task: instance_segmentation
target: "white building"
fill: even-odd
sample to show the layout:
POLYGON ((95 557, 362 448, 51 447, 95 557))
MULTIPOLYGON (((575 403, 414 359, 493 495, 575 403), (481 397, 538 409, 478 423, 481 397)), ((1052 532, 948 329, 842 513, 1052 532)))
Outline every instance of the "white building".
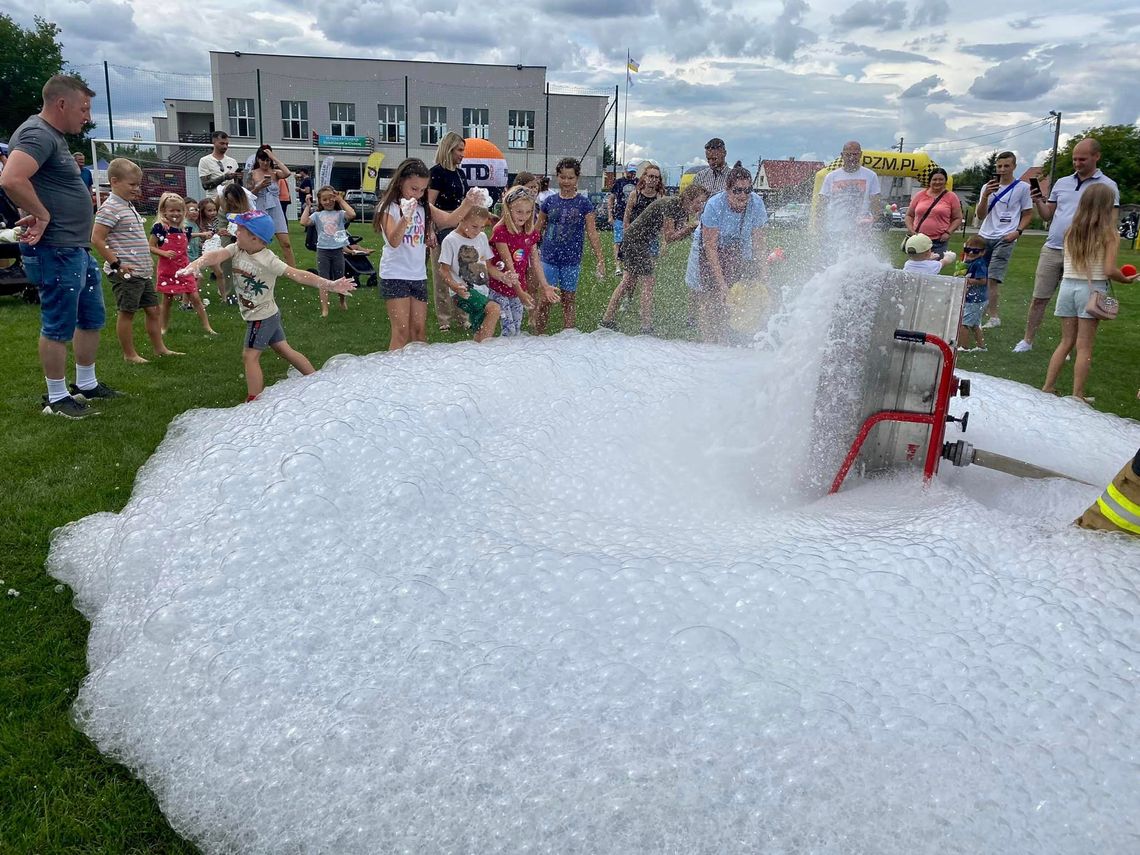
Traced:
MULTIPOLYGON (((358 188, 365 161, 374 150, 386 154, 380 175, 387 176, 404 157, 419 157, 430 166, 435 160, 437 141, 448 131, 492 141, 503 151, 511 175, 523 170, 550 175, 559 159, 569 156, 582 160, 582 190, 601 190, 603 178, 602 156, 605 131, 597 132, 606 114, 608 97, 548 93, 545 67, 273 55, 211 51, 212 102, 165 98, 166 115, 153 118, 158 141, 205 142, 214 129, 225 129, 233 145, 318 146, 321 156, 335 155, 334 184, 340 189, 358 188)), ((188 161, 194 152, 161 145, 161 157, 188 161)), ((294 166, 311 165, 284 153, 282 159, 294 166)))

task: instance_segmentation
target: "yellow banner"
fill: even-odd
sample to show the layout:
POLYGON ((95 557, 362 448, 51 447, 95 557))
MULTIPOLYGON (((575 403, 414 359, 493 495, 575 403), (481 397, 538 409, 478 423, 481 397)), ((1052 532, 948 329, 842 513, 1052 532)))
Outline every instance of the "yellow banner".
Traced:
POLYGON ((375 193, 376 191, 380 168, 385 155, 383 152, 375 152, 370 155, 366 164, 362 187, 362 191, 375 193))

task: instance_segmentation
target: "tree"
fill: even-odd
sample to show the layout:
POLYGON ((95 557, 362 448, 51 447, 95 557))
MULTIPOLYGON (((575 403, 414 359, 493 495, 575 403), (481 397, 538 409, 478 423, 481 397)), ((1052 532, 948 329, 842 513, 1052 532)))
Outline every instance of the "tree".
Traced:
MULTIPOLYGON (((120 143, 116 142, 113 147, 105 143, 96 143, 96 154, 103 159, 123 158, 130 159, 145 166, 144 161, 160 162, 157 149, 152 146, 143 147, 136 143, 120 143)), ((90 151, 89 143, 86 148, 85 153, 90 151)))
POLYGON ((0 91, 7 93, 0 100, 0 137, 6 139, 31 115, 38 112, 42 105, 41 89, 49 78, 63 70, 62 46, 58 41, 59 30, 55 24, 36 17, 34 28, 26 30, 21 27, 9 16, 0 14, 0 91))
MULTIPOLYGON (((1086 138, 1093 137, 1099 142, 1101 149, 1099 168, 1117 183, 1120 190, 1121 202, 1125 204, 1140 202, 1140 128, 1134 125, 1110 125, 1091 128, 1071 138, 1058 153, 1056 175, 1061 176, 1073 173, 1072 154, 1077 143, 1086 138)), ((1043 170, 1047 176, 1052 167, 1052 154, 1046 159, 1043 170)))
MULTIPOLYGON (((8 93, 0 100, 0 138, 7 139, 29 116, 39 112, 42 106, 42 89, 47 80, 55 74, 68 73, 82 80, 81 76, 67 68, 62 56, 62 44, 56 39, 60 31, 56 25, 36 16, 34 28, 25 30, 7 15, 0 14, 0 92, 8 93)), ((88 123, 80 134, 66 134, 69 146, 74 151, 87 150, 86 137, 96 124, 88 123)))
POLYGON ((615 165, 614 153, 612 148, 608 142, 603 141, 603 171, 607 168, 615 165))
POLYGON ((999 152, 995 150, 986 157, 977 161, 971 166, 953 175, 953 184, 955 191, 979 193, 982 187, 996 171, 996 160, 999 152))

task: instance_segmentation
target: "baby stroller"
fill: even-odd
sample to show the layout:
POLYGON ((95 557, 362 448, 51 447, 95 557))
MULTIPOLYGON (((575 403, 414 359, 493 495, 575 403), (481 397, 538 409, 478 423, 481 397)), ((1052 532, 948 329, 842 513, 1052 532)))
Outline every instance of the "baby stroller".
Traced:
MULTIPOLYGON (((27 303, 39 303, 38 289, 28 280, 23 266, 18 242, 0 239, 0 292, 0 296, 20 295, 27 303)), ((15 225, 19 218, 18 211, 5 194, 0 190, 0 233, 7 233, 6 237, 13 237, 9 232, 15 225)))
MULTIPOLYGON (((351 251, 364 239, 349 233, 349 245, 345 250, 345 274, 356 282, 357 287, 376 287, 378 283, 378 275, 375 267, 367 254, 351 251)), ((317 237, 315 225, 311 224, 305 229, 305 247, 315 253, 317 249, 317 237)), ((317 269, 310 269, 310 272, 317 273, 317 269)))

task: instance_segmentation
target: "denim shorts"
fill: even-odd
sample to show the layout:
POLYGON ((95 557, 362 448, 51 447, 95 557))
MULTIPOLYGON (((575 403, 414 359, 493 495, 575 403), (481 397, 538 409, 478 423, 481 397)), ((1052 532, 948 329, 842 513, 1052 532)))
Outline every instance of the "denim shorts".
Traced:
POLYGON ((613 238, 614 242, 619 244, 623 242, 624 230, 624 222, 621 218, 613 220, 613 238))
POLYGON ((99 266, 87 248, 79 247, 58 247, 41 244, 32 245, 22 244, 20 248, 25 273, 29 281, 37 286, 41 303, 41 336, 46 339, 63 342, 71 341, 75 330, 100 330, 104 325, 106 319, 99 266))
MULTIPOLYGON (((1087 312, 1086 307, 1091 294, 1090 284, 1088 280, 1065 277, 1061 279, 1054 314, 1058 317, 1076 317, 1086 319, 1093 319, 1087 312)), ((1091 287, 1103 293, 1107 293, 1107 284, 1105 280, 1094 280, 1091 287)))
POLYGON ((380 290, 382 298, 386 300, 393 299, 412 298, 427 303, 427 280, 380 279, 380 290))
POLYGON ((581 266, 580 263, 571 265, 555 265, 543 261, 543 270, 548 283, 553 287, 563 291, 572 293, 577 290, 581 266))
POLYGON ((984 302, 968 302, 963 304, 963 312, 961 325, 970 328, 980 327, 981 323, 981 317, 984 309, 987 304, 984 302))

